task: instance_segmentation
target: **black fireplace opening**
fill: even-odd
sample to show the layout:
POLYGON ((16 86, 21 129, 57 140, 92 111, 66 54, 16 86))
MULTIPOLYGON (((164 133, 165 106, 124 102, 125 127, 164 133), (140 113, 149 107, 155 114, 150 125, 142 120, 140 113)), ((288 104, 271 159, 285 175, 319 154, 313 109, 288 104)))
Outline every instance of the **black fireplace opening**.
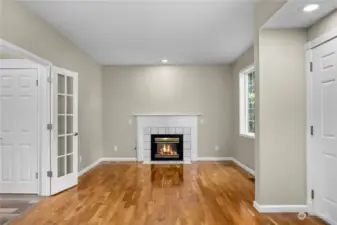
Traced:
POLYGON ((166 161, 170 160, 179 161, 183 161, 183 135, 171 134, 158 134, 154 135, 151 135, 151 160, 154 161, 166 161))

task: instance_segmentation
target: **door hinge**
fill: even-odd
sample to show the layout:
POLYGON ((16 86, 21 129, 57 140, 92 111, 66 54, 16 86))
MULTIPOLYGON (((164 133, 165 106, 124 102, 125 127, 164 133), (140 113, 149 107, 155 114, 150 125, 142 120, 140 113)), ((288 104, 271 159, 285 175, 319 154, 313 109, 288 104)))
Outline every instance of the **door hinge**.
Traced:
POLYGON ((310 72, 313 72, 313 62, 310 62, 310 72))
POLYGON ((37 79, 36 81, 36 86, 38 86, 38 82, 39 83, 37 79))
POLYGON ((313 200, 315 198, 315 194, 314 190, 311 190, 311 199, 313 200))
POLYGON ((38 179, 38 173, 36 173, 36 179, 38 179))
POLYGON ((48 130, 52 130, 53 129, 53 125, 51 124, 47 124, 47 128, 48 130))
POLYGON ((310 128, 310 133, 313 137, 314 133, 314 127, 312 125, 310 128))
POLYGON ((53 176, 53 175, 52 171, 47 171, 47 177, 52 178, 53 176))
POLYGON ((52 80, 50 75, 47 79, 48 84, 49 83, 52 83, 52 80))

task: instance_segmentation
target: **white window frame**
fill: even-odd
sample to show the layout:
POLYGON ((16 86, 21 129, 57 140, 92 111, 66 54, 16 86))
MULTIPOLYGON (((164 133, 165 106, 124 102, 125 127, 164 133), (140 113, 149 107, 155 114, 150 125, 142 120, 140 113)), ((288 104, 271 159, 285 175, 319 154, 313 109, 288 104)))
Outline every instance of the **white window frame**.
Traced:
POLYGON ((240 136, 251 138, 255 138, 255 133, 248 132, 248 109, 247 111, 248 105, 248 74, 249 74, 255 71, 254 65, 250 65, 250 66, 241 71, 239 75, 239 82, 240 110, 240 136))

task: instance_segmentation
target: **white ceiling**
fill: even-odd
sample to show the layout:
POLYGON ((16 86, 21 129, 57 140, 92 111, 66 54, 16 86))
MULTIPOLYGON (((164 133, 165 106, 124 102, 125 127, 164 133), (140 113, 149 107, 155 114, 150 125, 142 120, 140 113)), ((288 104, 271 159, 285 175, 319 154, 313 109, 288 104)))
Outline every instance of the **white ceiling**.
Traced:
POLYGON ((275 14, 274 14, 264 26, 264 28, 304 28, 308 27, 316 22, 337 8, 337 0, 288 0, 284 6, 275 14), (302 11, 303 7, 307 5, 313 3, 317 3, 321 6, 318 10, 308 13, 302 11))
POLYGON ((243 53, 253 43, 253 12, 254 0, 122 0, 74 0, 70 1, 62 0, 22 0, 25 5, 57 29, 100 63, 104 65, 148 65, 159 64, 162 58, 167 58, 170 64, 225 64, 230 63, 243 53))

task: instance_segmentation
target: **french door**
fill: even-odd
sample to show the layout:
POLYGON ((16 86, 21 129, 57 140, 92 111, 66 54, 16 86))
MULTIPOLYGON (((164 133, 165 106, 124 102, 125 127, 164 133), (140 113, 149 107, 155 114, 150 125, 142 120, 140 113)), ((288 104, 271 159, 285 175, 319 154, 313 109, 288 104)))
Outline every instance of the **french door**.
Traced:
POLYGON ((314 159, 313 163, 314 169, 315 192, 314 209, 318 215, 332 224, 337 225, 337 38, 332 40, 319 46, 312 51, 313 61, 313 93, 313 123, 314 127, 313 144, 314 159))
POLYGON ((52 174, 50 174, 51 178, 51 195, 55 194, 74 186, 78 184, 78 74, 58 67, 52 67, 52 74, 51 72, 52 80, 51 84, 52 98, 52 126, 51 168, 52 174))

